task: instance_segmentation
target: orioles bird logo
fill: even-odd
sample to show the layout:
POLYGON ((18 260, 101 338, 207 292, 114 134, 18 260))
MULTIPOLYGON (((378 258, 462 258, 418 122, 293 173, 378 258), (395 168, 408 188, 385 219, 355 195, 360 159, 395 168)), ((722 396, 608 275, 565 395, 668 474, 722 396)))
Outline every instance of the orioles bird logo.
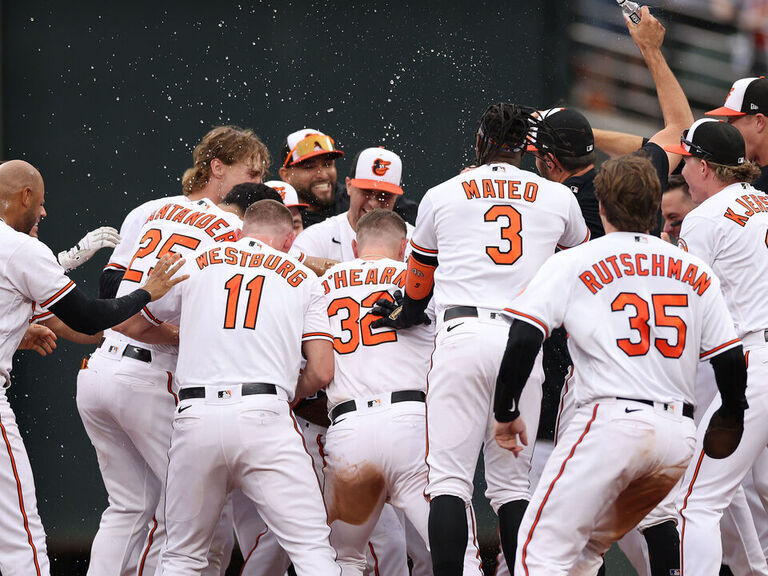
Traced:
POLYGON ((272 189, 276 191, 281 197, 281 198, 284 202, 286 196, 285 187, 281 186, 272 186, 272 189))
POLYGON ((380 176, 384 176, 388 170, 391 163, 390 161, 386 161, 380 158, 378 158, 373 161, 372 171, 374 175, 380 176))

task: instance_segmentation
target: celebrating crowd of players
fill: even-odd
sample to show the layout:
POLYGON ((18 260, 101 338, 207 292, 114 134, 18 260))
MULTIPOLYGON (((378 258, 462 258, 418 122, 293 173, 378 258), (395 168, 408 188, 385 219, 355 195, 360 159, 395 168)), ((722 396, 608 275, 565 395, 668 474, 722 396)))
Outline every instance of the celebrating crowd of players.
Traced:
MULTIPOLYGON (((684 93, 661 54, 664 28, 644 7, 639 25, 627 24, 655 82, 665 127, 649 138, 592 129, 585 117, 571 107, 536 110, 501 102, 485 110, 476 133, 476 165, 428 191, 418 206, 403 195, 401 157, 375 145, 358 152, 342 184, 334 161, 344 155, 329 135, 307 128, 289 134, 279 158, 279 180, 264 182, 272 159, 254 132, 232 126, 215 127, 196 146, 179 195, 145 202, 129 213, 119 230, 98 229, 57 257, 35 236, 45 212, 43 178, 33 166, 18 159, 0 164, 0 373, 8 386, 14 350, 54 351, 56 336, 98 344, 77 375, 77 407, 97 455, 109 502, 92 545, 88 575, 223 575, 237 537, 247 575, 282 576, 292 563, 297 575, 409 574, 444 576, 481 573, 472 500, 475 465, 483 449, 488 498, 499 519, 502 572, 533 575, 596 575, 609 545, 619 540, 640 575, 715 575, 726 563, 734 574, 766 574, 767 425, 768 284, 768 79, 737 80, 722 107, 695 122, 684 93), (544 385, 562 386, 554 450, 534 491, 529 478, 544 385), (104 247, 115 247, 93 300, 64 274, 104 247), (526 152, 535 154, 538 174, 520 168, 526 152), (597 168, 596 148, 614 157, 597 168)), ((0 400, 0 573, 49 575, 44 529, 37 513, 32 471, 5 393, 0 400)))

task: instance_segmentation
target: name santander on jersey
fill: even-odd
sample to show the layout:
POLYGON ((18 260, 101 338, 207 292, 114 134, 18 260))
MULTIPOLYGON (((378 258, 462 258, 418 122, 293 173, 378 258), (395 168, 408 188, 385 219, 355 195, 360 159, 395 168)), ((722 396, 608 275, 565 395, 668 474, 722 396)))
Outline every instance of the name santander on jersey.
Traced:
MULTIPOLYGON (((234 240, 238 237, 241 221, 234 215, 223 211, 208 199, 204 199, 192 201, 185 197, 175 197, 161 204, 153 205, 154 210, 145 216, 145 220, 134 241, 133 255, 124 273, 117 295, 121 296, 130 292, 145 280, 159 259, 170 253, 178 253, 185 257, 194 251, 212 244, 234 240)), ((116 337, 140 347, 176 355, 177 350, 175 346, 142 343, 123 336, 116 337)), ((151 323, 161 323, 144 308, 143 314, 151 323)), ((112 337, 117 336, 111 329, 106 335, 112 337)), ((177 321, 178 315, 170 320, 177 321)))

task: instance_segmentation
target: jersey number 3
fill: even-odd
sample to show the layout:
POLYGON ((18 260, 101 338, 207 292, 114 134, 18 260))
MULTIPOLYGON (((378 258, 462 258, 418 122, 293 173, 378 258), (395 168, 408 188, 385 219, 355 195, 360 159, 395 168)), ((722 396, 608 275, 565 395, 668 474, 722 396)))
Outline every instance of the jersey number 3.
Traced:
POLYGON ((485 222, 496 222, 501 218, 505 218, 508 222, 507 226, 502 226, 500 233, 502 240, 506 240, 509 244, 508 249, 504 250, 496 246, 485 246, 486 252, 494 263, 500 265, 512 265, 519 259, 522 254, 522 237, 520 233, 522 228, 521 215, 516 209, 509 205, 494 205, 485 213, 484 218, 485 222))
MULTIPOLYGON (((686 294, 653 294, 652 301, 656 327, 665 327, 674 328, 677 332, 676 344, 672 345, 668 339, 654 338, 654 345, 665 358, 680 358, 685 347, 687 328, 684 320, 678 316, 667 314, 667 307, 679 307, 683 308, 688 306, 688 299, 686 294)), ((612 302, 611 308, 613 312, 623 311, 629 306, 635 309, 635 315, 629 317, 629 326, 640 334, 640 342, 634 342, 628 338, 616 339, 617 345, 629 356, 642 356, 648 353, 651 344, 650 331, 650 314, 649 303, 637 294, 622 292, 612 302)))

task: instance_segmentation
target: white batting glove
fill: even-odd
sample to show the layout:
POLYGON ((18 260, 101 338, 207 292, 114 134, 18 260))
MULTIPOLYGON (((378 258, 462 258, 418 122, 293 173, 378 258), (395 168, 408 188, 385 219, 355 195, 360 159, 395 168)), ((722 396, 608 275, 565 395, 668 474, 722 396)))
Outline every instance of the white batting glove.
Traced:
POLYGON ((113 248, 121 241, 118 231, 111 227, 106 226, 94 230, 85 235, 75 246, 58 254, 57 258, 60 264, 66 271, 70 271, 86 262, 99 250, 103 248, 113 248))

